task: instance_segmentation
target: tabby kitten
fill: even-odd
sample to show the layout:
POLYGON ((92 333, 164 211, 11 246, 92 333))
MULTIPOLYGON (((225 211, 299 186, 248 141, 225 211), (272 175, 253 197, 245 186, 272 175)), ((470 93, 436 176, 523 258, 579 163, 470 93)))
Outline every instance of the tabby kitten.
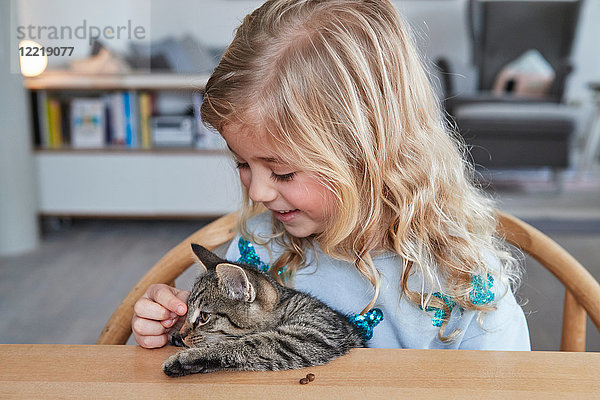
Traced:
POLYGON ((188 300, 188 313, 180 331, 172 333, 171 343, 188 347, 166 359, 163 365, 164 373, 172 377, 203 372, 211 372, 223 369, 238 370, 271 370, 294 369, 323 364, 345 354, 353 347, 366 347, 358 328, 351 324, 346 316, 333 310, 310 295, 282 286, 267 274, 251 266, 229 262, 218 257, 200 245, 192 244, 192 250, 201 270, 188 300))

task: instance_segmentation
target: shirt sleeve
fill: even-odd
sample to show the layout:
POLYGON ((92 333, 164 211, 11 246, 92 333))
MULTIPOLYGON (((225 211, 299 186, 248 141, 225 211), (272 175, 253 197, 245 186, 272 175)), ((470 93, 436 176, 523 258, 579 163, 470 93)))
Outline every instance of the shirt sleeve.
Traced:
POLYGON ((238 233, 231 242, 229 246, 225 255, 225 259, 231 262, 236 262, 240 257, 240 253, 238 244, 241 237, 238 233))
POLYGON ((496 304, 496 309, 487 313, 481 315, 481 318, 473 317, 465 331, 459 349, 482 350, 523 351, 531 351, 529 333, 525 316, 514 295, 511 290, 507 290, 496 304))

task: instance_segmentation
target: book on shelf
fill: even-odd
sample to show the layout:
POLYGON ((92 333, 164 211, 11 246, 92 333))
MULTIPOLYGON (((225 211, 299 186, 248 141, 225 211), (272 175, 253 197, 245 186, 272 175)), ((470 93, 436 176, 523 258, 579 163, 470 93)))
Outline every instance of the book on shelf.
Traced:
POLYGON ((125 127, 125 145, 129 148, 138 148, 138 136, 138 108, 136 104, 138 100, 137 93, 133 91, 127 91, 123 93, 123 104, 125 127))
POLYGON ((140 93, 139 98, 139 124, 140 130, 141 148, 146 149, 150 149, 152 146, 152 140, 150 124, 150 119, 152 116, 152 101, 151 97, 149 93, 140 93))
POLYGON ((62 132, 60 133, 63 147, 70 145, 72 143, 71 134, 71 102, 69 101, 61 100, 60 104, 61 122, 61 128, 62 132))
POLYGON ((125 128, 123 93, 113 93, 108 95, 107 106, 110 124, 108 126, 106 142, 108 145, 117 146, 125 146, 126 137, 125 128))
POLYGON ((71 146, 74 148, 102 148, 105 144, 105 101, 101 98, 75 98, 71 100, 71 146))
POLYGON ((52 148, 61 148, 63 144, 62 135, 63 132, 62 125, 61 105, 57 98, 47 98, 47 107, 49 126, 49 142, 52 148))
POLYGON ((191 147, 194 139, 194 122, 192 117, 188 116, 156 116, 151 119, 153 142, 156 147, 191 147))
POLYGON ((37 144, 43 147, 54 149, 62 147, 64 143, 68 143, 70 130, 66 123, 65 117, 69 115, 64 113, 68 110, 68 105, 61 99, 43 92, 39 94, 36 100, 32 106, 33 115, 37 120, 33 122, 37 144))
POLYGON ((41 148, 52 149, 70 147, 77 149, 86 148, 121 148, 144 149, 171 147, 182 147, 206 149, 220 149, 225 148, 224 140, 216 133, 208 129, 200 120, 200 109, 203 99, 202 92, 164 93, 158 91, 142 90, 103 90, 97 89, 86 93, 55 90, 38 90, 32 93, 32 102, 36 143, 41 148), (159 97, 164 94, 165 98, 159 101, 159 97))
POLYGON ((38 129, 39 132, 37 136, 39 139, 39 145, 45 148, 50 147, 49 142, 49 130, 47 102, 47 94, 45 91, 41 91, 38 95, 37 100, 37 104, 35 104, 35 108, 37 111, 37 124, 34 124, 34 127, 38 129))

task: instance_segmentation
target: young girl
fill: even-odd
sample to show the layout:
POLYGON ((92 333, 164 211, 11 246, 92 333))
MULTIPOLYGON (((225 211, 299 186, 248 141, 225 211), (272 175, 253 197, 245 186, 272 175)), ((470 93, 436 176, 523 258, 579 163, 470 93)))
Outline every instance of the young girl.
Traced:
MULTIPOLYGON (((461 157, 463 149, 444 123, 443 114, 407 28, 389 0, 270 0, 246 17, 207 84, 201 117, 224 137, 236 161, 245 194, 238 234, 225 257, 252 264, 272 274, 280 281, 312 295, 351 317, 362 329, 370 347, 530 350, 529 337, 525 318, 511 291, 519 279, 519 269, 504 243, 495 234, 496 220, 493 202, 471 183, 472 170, 461 157)), ((166 344, 166 332, 185 312, 186 292, 156 284, 136 303, 133 330, 138 343, 148 348, 166 344)))

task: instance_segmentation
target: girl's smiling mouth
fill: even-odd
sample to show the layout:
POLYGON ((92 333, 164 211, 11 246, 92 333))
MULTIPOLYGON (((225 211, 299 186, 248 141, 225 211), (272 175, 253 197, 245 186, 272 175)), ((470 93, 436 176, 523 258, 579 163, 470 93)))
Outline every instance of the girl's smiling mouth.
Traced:
POLYGON ((293 209, 295 210, 285 210, 279 211, 275 210, 271 210, 273 214, 276 218, 282 222, 289 222, 293 220, 301 211, 297 209, 293 209))

